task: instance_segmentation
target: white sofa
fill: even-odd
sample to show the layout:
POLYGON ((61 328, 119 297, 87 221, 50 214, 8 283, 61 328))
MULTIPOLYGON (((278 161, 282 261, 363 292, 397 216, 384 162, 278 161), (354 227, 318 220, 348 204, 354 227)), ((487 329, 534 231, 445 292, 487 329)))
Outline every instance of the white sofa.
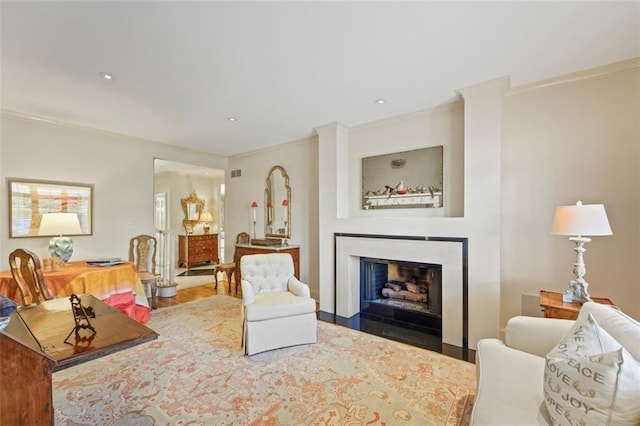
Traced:
MULTIPOLYGON (((543 381, 545 365, 545 356, 565 335, 575 322, 570 320, 552 319, 518 316, 509 320, 506 328, 505 343, 498 339, 482 339, 478 344, 476 360, 478 376, 477 392, 471 420, 472 425, 550 425, 551 421, 544 402, 543 381)), ((623 346, 636 360, 640 360, 640 323, 613 307, 592 302, 586 302, 579 313, 579 319, 591 313, 596 322, 623 346)))
POLYGON ((294 277, 294 267, 291 255, 284 253, 245 255, 240 261, 243 302, 243 340, 244 352, 248 355, 289 346, 313 343, 317 342, 317 321, 315 300, 311 298, 309 287, 294 277))

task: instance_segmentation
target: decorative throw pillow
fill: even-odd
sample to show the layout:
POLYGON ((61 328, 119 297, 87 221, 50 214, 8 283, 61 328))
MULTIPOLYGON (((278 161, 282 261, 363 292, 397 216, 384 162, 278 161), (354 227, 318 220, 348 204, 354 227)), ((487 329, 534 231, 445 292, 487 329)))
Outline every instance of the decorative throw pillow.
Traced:
POLYGON ((544 391, 545 403, 554 425, 639 425, 640 419, 640 363, 631 356, 619 343, 597 324, 590 313, 586 319, 577 321, 560 343, 547 354, 544 378, 544 391))

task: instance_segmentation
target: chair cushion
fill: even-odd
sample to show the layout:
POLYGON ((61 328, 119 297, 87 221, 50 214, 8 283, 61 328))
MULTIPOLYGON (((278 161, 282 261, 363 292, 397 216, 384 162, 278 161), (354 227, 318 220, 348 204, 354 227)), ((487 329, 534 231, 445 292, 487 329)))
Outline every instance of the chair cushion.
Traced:
POLYGON ((247 321, 259 321, 277 318, 306 314, 311 312, 315 312, 315 300, 308 298, 299 297, 289 292, 273 292, 257 295, 255 297, 255 302, 245 306, 245 315, 247 321))
POLYGON ((138 274, 140 278, 140 280, 144 282, 149 281, 153 281, 157 280, 157 276, 151 273, 147 272, 139 272, 138 274))
POLYGON ((480 339, 477 346, 476 363, 478 374, 478 387, 471 420, 471 424, 478 426, 550 425, 549 416, 545 407, 542 383, 545 365, 544 358, 508 347, 500 340, 492 338, 480 339))

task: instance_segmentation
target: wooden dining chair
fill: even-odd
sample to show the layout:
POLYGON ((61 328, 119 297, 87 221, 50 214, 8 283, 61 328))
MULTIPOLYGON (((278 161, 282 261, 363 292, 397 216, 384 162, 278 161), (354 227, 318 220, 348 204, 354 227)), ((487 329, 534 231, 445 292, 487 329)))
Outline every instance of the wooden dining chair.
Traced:
POLYGON ((139 235, 130 239, 129 248, 129 261, 133 262, 136 268, 141 281, 145 290, 145 295, 150 295, 150 304, 152 309, 157 309, 157 282, 159 277, 156 273, 157 238, 149 235, 139 235))
POLYGON ((25 249, 17 249, 10 253, 9 262, 13 278, 22 296, 23 302, 23 306, 28 306, 34 303, 39 304, 43 301, 53 299, 49 291, 45 284, 39 257, 34 253, 25 249))
MULTIPOLYGON (((221 272, 225 273, 227 278, 228 284, 228 288, 229 294, 231 291, 231 280, 236 268, 235 262, 228 262, 216 265, 214 269, 215 287, 216 289, 218 284, 218 279, 217 274, 221 272)), ((246 244, 250 243, 250 235, 245 232, 240 232, 236 237, 236 244, 246 244)), ((236 295, 238 291, 238 287, 239 283, 236 281, 235 286, 236 295)), ((234 261, 235 259, 235 253, 234 255, 234 261)))

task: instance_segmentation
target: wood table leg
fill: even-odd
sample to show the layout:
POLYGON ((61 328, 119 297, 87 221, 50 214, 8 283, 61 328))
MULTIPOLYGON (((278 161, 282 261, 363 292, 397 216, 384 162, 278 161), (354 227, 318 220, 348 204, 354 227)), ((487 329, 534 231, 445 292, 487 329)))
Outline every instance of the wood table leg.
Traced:
MULTIPOLYGON (((227 267, 226 272, 228 283, 228 292, 231 293, 231 282, 232 276, 234 272, 235 268, 228 268, 227 267)), ((237 292, 237 284, 236 286, 236 294, 237 292)))

